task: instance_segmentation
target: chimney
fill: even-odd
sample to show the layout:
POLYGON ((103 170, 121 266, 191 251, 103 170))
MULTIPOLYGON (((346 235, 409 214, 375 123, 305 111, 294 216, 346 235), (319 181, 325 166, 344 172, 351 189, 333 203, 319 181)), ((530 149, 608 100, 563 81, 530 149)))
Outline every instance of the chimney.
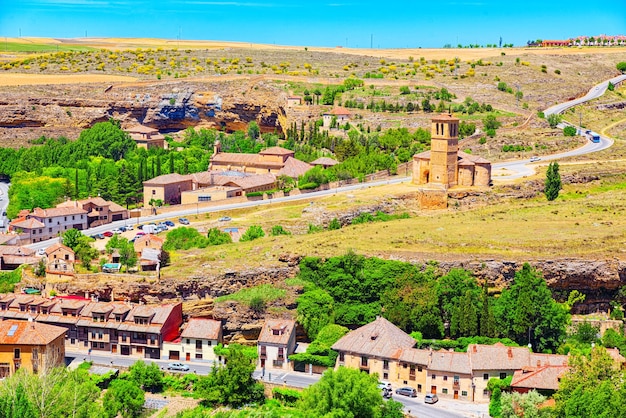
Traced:
POLYGON ((508 358, 511 359, 513 358, 513 354, 512 349, 510 346, 507 351, 508 358))

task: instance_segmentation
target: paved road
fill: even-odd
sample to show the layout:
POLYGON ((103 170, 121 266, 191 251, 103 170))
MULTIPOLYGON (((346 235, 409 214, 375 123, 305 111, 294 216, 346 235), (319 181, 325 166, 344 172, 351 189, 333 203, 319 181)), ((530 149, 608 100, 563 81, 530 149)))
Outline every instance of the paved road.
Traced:
MULTIPOLYGON (((250 201, 239 203, 223 205, 214 207, 187 209, 144 217, 115 222, 81 231, 86 235, 91 235, 107 231, 127 225, 134 225, 138 223, 156 222, 161 220, 170 219, 195 215, 203 213, 222 212, 230 210, 280 203, 281 202, 303 200, 309 200, 338 193, 346 193, 351 191, 390 184, 395 184, 410 181, 411 177, 400 177, 387 180, 378 181, 367 183, 359 183, 331 189, 273 199, 256 201, 250 201)), ((59 241, 57 237, 49 240, 27 245, 27 247, 37 250, 41 248, 45 248, 59 241)))
MULTIPOLYGON (((85 361, 92 361, 95 365, 99 365, 111 367, 122 367, 127 368, 139 360, 149 363, 157 363, 161 369, 166 370, 168 365, 171 361, 167 360, 139 358, 109 353, 94 351, 90 354, 83 351, 66 351, 65 355, 66 359, 66 364, 70 364, 77 365, 85 361)), ((191 368, 187 373, 195 373, 201 375, 208 375, 212 369, 212 364, 208 362, 204 363, 198 362, 192 362, 180 361, 191 368)), ((173 370, 172 373, 179 373, 173 370)))
MULTIPOLYGON (((491 166, 494 172, 493 181, 504 180, 510 180, 528 176, 535 174, 535 167, 529 159, 497 163, 491 166)), ((607 91, 609 81, 615 84, 626 80, 626 75, 621 75, 598 84, 592 87, 588 93, 583 97, 553 106, 543 111, 546 117, 552 114, 559 114, 572 107, 597 98, 601 96, 607 91)), ((613 145, 613 139, 601 135, 599 143, 593 143, 589 141, 586 145, 571 151, 544 156, 536 164, 541 164, 542 161, 551 161, 573 156, 583 155, 603 150, 613 145)), ((582 128, 566 123, 562 123, 558 125, 561 129, 568 125, 574 126, 578 129, 582 128)))

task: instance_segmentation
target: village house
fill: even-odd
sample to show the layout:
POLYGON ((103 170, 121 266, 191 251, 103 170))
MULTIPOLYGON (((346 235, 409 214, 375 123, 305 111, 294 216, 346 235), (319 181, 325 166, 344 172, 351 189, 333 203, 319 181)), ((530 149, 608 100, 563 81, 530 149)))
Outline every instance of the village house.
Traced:
POLYGON ((323 123, 323 127, 327 129, 331 128, 333 124, 333 119, 337 127, 346 123, 351 119, 351 114, 348 110, 344 108, 339 107, 335 108, 329 112, 327 112, 322 115, 323 123))
POLYGON ((286 101, 287 103, 287 107, 290 107, 303 104, 302 103, 302 97, 298 96, 289 96, 286 101))
POLYGON ((30 318, 42 323, 64 327, 67 346, 77 349, 89 350, 156 359, 161 358, 161 344, 179 336, 179 329, 182 324, 182 304, 139 305, 122 302, 99 302, 78 298, 58 298, 50 299, 40 296, 8 294, 0 297, 0 318, 26 320, 30 318))
POLYGON ((149 207, 152 201, 160 201, 164 204, 176 205, 181 203, 181 197, 182 193, 189 190, 193 190, 193 180, 190 176, 173 173, 159 176, 143 182, 144 207, 149 207))
POLYGON ((45 249, 46 259, 46 278, 57 277, 72 276, 74 273, 75 253, 72 249, 60 243, 56 243, 45 249))
POLYGON ((134 249, 137 254, 142 271, 153 271, 157 269, 162 258, 162 248, 165 240, 153 234, 147 234, 136 238, 134 245, 134 249))
POLYGON ((276 369, 289 370, 289 361, 288 356, 294 353, 296 344, 295 321, 284 319, 266 319, 259 336, 257 345, 259 361, 259 366, 263 369, 276 369))
POLYGON ((52 367, 64 365, 65 349, 64 341, 65 335, 65 328, 31 321, 3 320, 0 324, 0 378, 5 378, 12 375, 18 370, 22 368, 36 374, 40 371, 44 371, 52 367))
POLYGON ((22 243, 33 243, 47 240, 56 237, 69 229, 74 228, 80 230, 86 229, 88 225, 87 211, 81 208, 75 207, 61 207, 46 209, 36 208, 30 213, 25 213, 21 212, 16 219, 11 222, 9 229, 16 232, 19 236, 22 243))
MULTIPOLYGON (((199 318, 190 318, 188 322, 185 324, 181 334, 181 350, 186 361, 196 360, 215 361, 219 360, 214 351, 215 346, 222 343, 222 323, 218 320, 199 318)), ((170 358, 172 357, 172 353, 170 353, 170 358)))
POLYGON ((453 397, 454 399, 473 400, 472 374, 472 370, 468 353, 462 353, 440 350, 432 353, 431 360, 427 370, 427 389, 428 393, 436 394, 453 397))
POLYGON ((418 393, 424 393, 427 387, 427 372, 433 350, 427 350, 410 348, 402 350, 398 359, 397 376, 393 380, 398 384, 405 386, 409 386, 416 389, 418 393))
POLYGON ((242 196, 244 192, 241 187, 233 186, 212 186, 189 191, 183 192, 181 198, 182 204, 191 204, 226 200, 230 198, 242 196))
POLYGON ((256 154, 236 153, 226 153, 221 151, 221 144, 218 139, 214 144, 214 153, 209 162, 209 171, 238 171, 246 173, 261 174, 270 173, 277 176, 286 175, 293 178, 297 178, 309 170, 312 166, 295 158, 295 152, 281 147, 270 147, 256 154))
POLYGON ((167 149, 167 143, 164 136, 160 134, 158 130, 156 129, 141 125, 135 125, 126 129, 125 130, 135 142, 138 148, 150 149, 155 148, 167 149))
POLYGON ((558 390, 561 377, 569 370, 569 366, 565 365, 555 366, 549 365, 538 367, 527 367, 515 371, 513 377, 511 384, 511 390, 520 393, 526 393, 534 389, 543 395, 550 396, 558 390))
POLYGON ((23 264, 35 266, 39 263, 41 257, 37 256, 34 250, 24 246, 0 245, 0 270, 14 270, 23 264))
POLYGON ((309 163, 310 165, 315 166, 320 166, 323 168, 328 168, 333 166, 339 164, 339 162, 331 158, 327 157, 321 157, 309 163))
POLYGON ((383 317, 378 317, 374 321, 348 333, 335 343, 331 348, 339 353, 337 365, 355 368, 370 374, 377 373, 381 379, 397 382, 400 374, 398 361, 403 350, 414 348, 416 343, 414 339, 383 317))
POLYGON ((87 199, 73 201, 69 200, 58 205, 57 208, 81 208, 87 212, 88 229, 94 227, 120 220, 125 220, 129 218, 129 211, 123 207, 114 202, 105 200, 99 196, 97 197, 91 197, 87 199))

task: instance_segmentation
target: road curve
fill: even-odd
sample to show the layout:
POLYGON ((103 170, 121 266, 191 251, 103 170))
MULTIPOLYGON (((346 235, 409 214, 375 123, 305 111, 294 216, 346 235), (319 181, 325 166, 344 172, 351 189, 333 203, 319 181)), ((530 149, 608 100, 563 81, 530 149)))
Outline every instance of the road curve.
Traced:
MULTIPOLYGON (((495 181, 507 181, 529 176, 535 174, 534 163, 528 159, 497 163, 492 165, 493 173, 492 179, 495 181)), ((621 75, 593 86, 586 95, 580 98, 552 106, 543 112, 546 117, 552 114, 559 114, 567 110, 572 107, 600 97, 606 92, 609 82, 616 84, 626 80, 626 75, 621 75)), ((600 143, 593 143, 589 141, 586 145, 573 150, 561 153, 553 154, 541 157, 541 161, 537 162, 538 165, 543 161, 551 161, 573 156, 577 156, 591 153, 607 149, 613 145, 613 139, 600 135, 600 143)), ((562 123, 558 127, 563 128, 570 124, 562 123)), ((580 127, 571 124, 579 130, 580 127)))

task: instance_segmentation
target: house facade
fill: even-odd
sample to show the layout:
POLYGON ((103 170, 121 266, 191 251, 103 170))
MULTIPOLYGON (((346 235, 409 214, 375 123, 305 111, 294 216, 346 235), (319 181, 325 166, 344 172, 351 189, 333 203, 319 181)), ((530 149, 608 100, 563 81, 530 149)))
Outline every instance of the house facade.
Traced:
POLYGON ((179 330, 182 323, 182 304, 136 305, 120 302, 98 302, 82 299, 46 298, 39 296, 16 294, 7 294, 0 297, 0 318, 22 320, 33 319, 41 323, 64 327, 66 344, 74 349, 95 351, 156 359, 161 357, 161 343, 172 340, 179 336, 179 330))
POLYGON ((331 127, 333 119, 337 120, 336 121, 337 125, 341 125, 347 123, 351 117, 351 113, 347 109, 343 108, 336 108, 322 115, 323 123, 323 127, 328 129, 331 127))
POLYGON ((74 275, 75 252, 72 249, 60 243, 56 243, 46 249, 46 276, 63 276, 74 275))
POLYGON ((86 229, 88 225, 87 211, 81 208, 73 207, 60 207, 47 209, 35 208, 32 212, 25 215, 14 220, 10 223, 10 230, 16 232, 20 237, 22 243, 33 243, 47 240, 56 237, 69 229, 74 228, 80 230, 86 229))
POLYGON ((193 182, 191 177, 182 175, 175 173, 162 175, 143 182, 144 194, 144 206, 149 208, 151 200, 159 200, 166 204, 172 205, 181 203, 181 196, 183 192, 193 189, 193 182))
POLYGON ((270 319, 266 320, 260 333, 257 345, 259 363, 259 367, 266 369, 274 369, 289 370, 289 361, 288 356, 294 353, 296 344, 295 321, 284 319, 270 319))
POLYGON ((214 351, 215 346, 222 343, 222 323, 218 320, 199 318, 191 318, 185 325, 181 334, 181 353, 186 361, 194 360, 211 361, 217 361, 219 360, 214 351))
POLYGON ((65 328, 31 321, 8 320, 0 321, 0 379, 13 375, 17 370, 24 368, 34 374, 52 367, 64 365, 65 349, 65 328))
POLYGON ((138 148, 150 149, 155 148, 167 149, 167 143, 164 136, 160 134, 158 130, 156 129, 141 125, 135 125, 125 129, 125 130, 135 142, 138 148))
POLYGON ((97 197, 73 201, 69 200, 58 205, 57 208, 81 208, 87 212, 87 216, 88 228, 110 223, 115 221, 124 220, 129 218, 129 211, 123 207, 114 202, 106 200, 98 196, 97 197))

